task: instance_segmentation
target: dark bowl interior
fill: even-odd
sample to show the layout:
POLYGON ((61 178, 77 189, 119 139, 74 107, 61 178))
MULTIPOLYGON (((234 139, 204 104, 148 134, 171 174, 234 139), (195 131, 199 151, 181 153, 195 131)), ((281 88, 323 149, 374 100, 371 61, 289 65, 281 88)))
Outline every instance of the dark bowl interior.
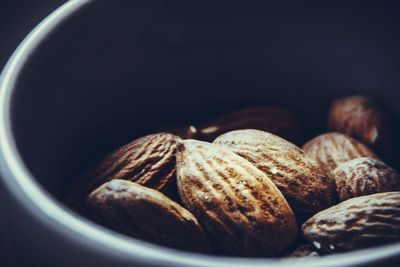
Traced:
POLYGON ((270 104, 289 106, 302 117, 308 137, 324 130, 327 106, 334 97, 360 92, 376 95, 399 114, 400 54, 399 5, 381 2, 367 3, 322 2, 312 3, 293 1, 165 1, 153 0, 119 1, 95 1, 55 29, 32 55, 20 77, 13 98, 13 128, 18 148, 26 164, 41 185, 59 200, 88 167, 104 155, 119 146, 162 125, 171 124, 197 123, 219 113, 253 105, 270 104))

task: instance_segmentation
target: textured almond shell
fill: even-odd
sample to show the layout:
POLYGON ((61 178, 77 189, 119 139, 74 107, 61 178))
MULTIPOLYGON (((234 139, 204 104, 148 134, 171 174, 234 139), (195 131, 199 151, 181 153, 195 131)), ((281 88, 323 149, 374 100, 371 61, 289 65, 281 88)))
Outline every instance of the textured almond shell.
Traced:
POLYGON ((303 224, 302 229, 304 236, 319 249, 329 253, 347 251, 374 246, 381 244, 394 242, 400 240, 400 192, 387 192, 352 198, 315 215, 303 224))
POLYGON ((248 108, 233 112, 223 114, 199 126, 199 138, 206 141, 212 141, 220 135, 230 131, 242 129, 257 129, 270 132, 296 143, 302 140, 302 132, 298 118, 294 113, 287 109, 281 107, 267 106, 256 107, 248 108))
POLYGON ((314 138, 308 142, 303 146, 303 149, 309 157, 316 161, 319 166, 327 171, 331 172, 340 164, 353 159, 361 157, 370 157, 375 158, 377 157, 372 150, 365 145, 356 140, 351 137, 344 134, 334 132, 320 135, 314 138))
POLYGON ((394 191, 400 191, 400 176, 395 170, 378 159, 362 157, 354 159, 341 164, 333 172, 335 179, 337 193, 342 201, 351 198, 370 194, 394 191))
POLYGON ((228 150, 214 144, 193 140, 186 140, 180 142, 177 154, 177 166, 178 188, 185 207, 193 213, 211 237, 212 242, 220 253, 229 255, 262 257, 275 255, 281 251, 293 241, 297 232, 296 220, 287 202, 281 193, 267 176, 255 167, 251 163, 228 150))
POLYGON ((88 204, 93 218, 103 225, 126 235, 147 241, 170 247, 199 252, 209 252, 209 245, 207 237, 195 217, 187 210, 158 191, 151 189, 129 181, 115 179, 104 184, 90 194, 88 198, 88 204))
POLYGON ((121 147, 103 159, 95 168, 91 170, 67 197, 66 202, 78 207, 86 198, 89 193, 102 184, 113 179, 118 179, 127 180, 168 193, 173 191, 175 185, 176 179, 175 154, 179 137, 168 133, 157 133, 148 135, 137 139, 121 147))
POLYGON ((379 155, 389 157, 393 155, 393 147, 399 142, 396 142, 398 131, 398 121, 395 121, 394 116, 388 113, 382 105, 377 100, 367 96, 359 95, 339 99, 333 102, 330 109, 329 118, 329 128, 333 131, 343 132, 371 146, 379 155))
POLYGON ((336 195, 334 185, 334 180, 324 171, 320 169, 306 156, 302 150, 293 144, 273 134, 257 130, 252 130, 238 130, 227 133, 217 138, 214 143, 220 145, 245 158, 266 174, 275 184, 280 190, 288 201, 294 212, 300 218, 307 218, 319 211, 335 204, 336 200, 336 195))

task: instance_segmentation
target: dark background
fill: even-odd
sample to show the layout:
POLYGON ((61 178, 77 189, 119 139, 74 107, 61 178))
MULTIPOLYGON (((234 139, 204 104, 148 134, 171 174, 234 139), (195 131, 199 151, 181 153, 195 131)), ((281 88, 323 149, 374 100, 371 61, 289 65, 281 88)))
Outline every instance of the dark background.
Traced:
POLYGON ((30 31, 45 17, 59 6, 63 4, 67 0, 16 0, 6 1, 2 0, 0 3, 0 69, 2 70, 8 59, 17 46, 30 31))
MULTIPOLYGON (((0 69, 1 71, 15 49, 28 33, 44 18, 50 13, 65 2, 67 0, 18 0, 6 1, 2 0, 0 3, 0 69)), ((5 222, 7 215, 0 210, 0 258, 1 256, 0 266, 8 267, 17 265, 17 260, 14 255, 12 247, 13 240, 10 240, 5 222)), ((0 192, 2 191, 0 187, 0 192)))

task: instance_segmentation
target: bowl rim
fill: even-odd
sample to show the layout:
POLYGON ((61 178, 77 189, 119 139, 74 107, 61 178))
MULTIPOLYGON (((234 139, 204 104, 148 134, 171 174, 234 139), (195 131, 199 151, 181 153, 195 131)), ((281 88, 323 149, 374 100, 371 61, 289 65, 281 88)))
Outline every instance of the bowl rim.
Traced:
POLYGON ((43 189, 26 167, 17 149, 12 131, 11 115, 12 97, 19 75, 23 70, 30 57, 45 39, 56 29, 66 22, 68 18, 92 4, 99 1, 93 0, 70 0, 54 11, 32 30, 15 51, 6 65, 0 77, 0 176, 5 187, 11 194, 18 204, 33 216, 45 227, 49 227, 57 231, 64 238, 72 239, 75 244, 96 249, 98 253, 109 254, 113 257, 122 256, 131 262, 164 266, 196 266, 200 267, 215 266, 268 266, 304 266, 305 262, 309 266, 354 266, 396 257, 400 257, 400 244, 394 244, 337 255, 333 255, 314 259, 255 259, 204 255, 176 250, 163 247, 123 236, 89 221, 73 212, 57 201, 47 192, 43 189))

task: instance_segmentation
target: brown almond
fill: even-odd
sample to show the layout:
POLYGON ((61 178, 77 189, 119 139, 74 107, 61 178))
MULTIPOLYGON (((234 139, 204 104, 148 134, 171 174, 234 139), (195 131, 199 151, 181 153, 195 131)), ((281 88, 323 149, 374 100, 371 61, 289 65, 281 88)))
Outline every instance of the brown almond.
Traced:
POLYGON ((304 236, 317 248, 329 253, 347 251, 363 248, 399 241, 400 239, 400 192, 387 192, 352 198, 323 211, 319 212, 303 224, 302 229, 304 236))
POLYGON ((329 174, 317 167, 313 161, 307 157, 303 151, 293 144, 273 134, 257 130, 237 130, 222 135, 215 140, 214 143, 222 146, 241 156, 249 161, 266 174, 275 184, 281 191, 298 217, 302 219, 310 216, 323 209, 330 207, 336 203, 336 195, 334 185, 334 181, 329 174))
POLYGON ((333 102, 330 109, 329 118, 329 128, 333 131, 343 132, 371 146, 377 153, 383 157, 393 157, 393 148, 397 142, 396 140, 398 132, 397 126, 398 122, 393 115, 388 112, 378 100, 364 95, 357 95, 339 99, 333 102))
POLYGON ((207 237, 195 217, 187 210, 158 191, 145 187, 133 182, 115 179, 104 184, 91 193, 88 198, 88 203, 93 218, 103 225, 121 233, 129 236, 161 245, 190 251, 203 252, 209 252, 209 245, 207 237))
POLYGON ((287 202, 279 190, 265 174, 243 158, 224 148, 217 145, 195 140, 185 140, 180 142, 177 154, 177 166, 178 188, 185 207, 193 213, 210 236, 212 242, 220 253, 227 255, 263 257, 276 255, 293 242, 296 236, 297 230, 296 220, 287 202))
POLYGON ((316 161, 319 166, 327 171, 331 172, 340 164, 353 159, 361 157, 371 157, 375 158, 377 157, 372 150, 365 145, 347 135, 339 133, 333 132, 335 133, 328 133, 320 135, 311 140, 304 145, 303 149, 309 157, 316 161))
POLYGON ((121 147, 106 157, 94 168, 90 171, 67 197, 66 202, 74 206, 79 210, 79 206, 84 202, 89 193, 102 184, 113 179, 119 179, 132 181, 137 183, 166 193, 170 193, 174 191, 173 187, 176 187, 176 178, 175 155, 179 137, 168 133, 157 133, 148 135, 137 139, 121 147))
POLYGON ((229 113, 223 114, 209 121, 198 127, 199 129, 199 139, 207 141, 212 141, 220 135, 230 131, 244 129, 255 129, 267 131, 275 134, 293 142, 296 143, 300 142, 302 138, 302 133, 299 120, 293 112, 285 108, 272 106, 260 106, 258 107, 248 108, 229 113))
POLYGON ((363 157, 351 160, 341 164, 333 172, 335 178, 337 193, 342 201, 350 198, 378 193, 393 191, 400 191, 400 176, 394 169, 378 159, 363 157))

